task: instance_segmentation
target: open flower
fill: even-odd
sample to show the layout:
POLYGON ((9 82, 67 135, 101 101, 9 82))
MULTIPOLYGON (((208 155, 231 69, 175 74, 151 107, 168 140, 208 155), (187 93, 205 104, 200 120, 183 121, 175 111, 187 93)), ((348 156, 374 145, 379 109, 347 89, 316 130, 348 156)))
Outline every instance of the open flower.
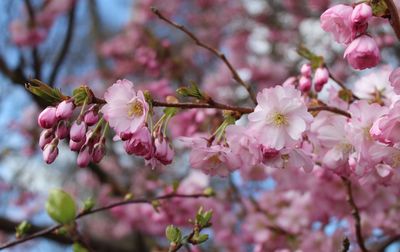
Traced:
POLYGON ((258 140, 262 144, 274 149, 279 150, 285 147, 293 145, 302 138, 302 134, 306 129, 308 124, 312 119, 312 115, 308 113, 307 108, 301 98, 301 92, 290 86, 287 87, 277 86, 276 87, 262 90, 257 96, 257 100, 258 104, 253 113, 249 114, 250 125, 250 131, 258 140))
POLYGON ((101 111, 104 115, 104 119, 108 121, 110 126, 119 134, 124 133, 133 133, 135 132, 144 125, 149 108, 148 104, 146 102, 142 91, 136 92, 132 82, 125 80, 119 80, 106 90, 104 97, 107 103, 107 104, 102 107, 101 111))

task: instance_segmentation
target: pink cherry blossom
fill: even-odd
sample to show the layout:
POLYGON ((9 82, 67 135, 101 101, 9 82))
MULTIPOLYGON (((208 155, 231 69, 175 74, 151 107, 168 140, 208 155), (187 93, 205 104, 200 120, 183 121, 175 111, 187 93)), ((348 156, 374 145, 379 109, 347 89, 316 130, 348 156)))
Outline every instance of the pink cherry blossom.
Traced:
POLYGON ((362 35, 351 42, 351 43, 347 48, 344 54, 344 58, 346 58, 349 64, 355 69, 361 70, 374 67, 380 62, 380 51, 376 42, 374 39, 367 35, 362 35))
POLYGON ((260 143, 272 148, 279 150, 286 146, 291 146, 297 143, 301 138, 303 133, 307 128, 312 119, 311 113, 308 113, 307 108, 301 98, 301 93, 293 87, 289 87, 275 86, 277 87, 262 90, 257 96, 257 100, 258 104, 253 113, 249 114, 249 126, 253 135, 257 138, 260 143))
POLYGON ((241 163, 239 157, 233 153, 229 148, 219 145, 213 145, 209 146, 208 140, 201 138, 182 138, 183 141, 187 143, 191 146, 192 150, 190 154, 190 163, 191 167, 202 170, 206 174, 214 176, 216 175, 224 177, 228 176, 230 172, 231 172, 239 168, 241 163))
POLYGON ((321 16, 321 25, 322 29, 333 34, 335 41, 342 43, 347 44, 351 42, 351 16, 354 9, 350 6, 340 4, 332 7, 325 11, 321 16))
POLYGON ((45 129, 47 129, 51 128, 55 125, 57 121, 56 112, 56 108, 50 106, 46 108, 39 114, 38 118, 38 122, 39 126, 45 129))
POLYGON ((119 134, 123 132, 135 132, 144 125, 149 108, 142 91, 136 92, 132 82, 125 80, 119 80, 106 90, 104 97, 107 103, 101 109, 105 119, 109 122, 110 126, 119 134))
POLYGON ((394 92, 399 95, 400 95, 400 68, 396 68, 390 75, 389 79, 390 83, 393 88, 394 92))

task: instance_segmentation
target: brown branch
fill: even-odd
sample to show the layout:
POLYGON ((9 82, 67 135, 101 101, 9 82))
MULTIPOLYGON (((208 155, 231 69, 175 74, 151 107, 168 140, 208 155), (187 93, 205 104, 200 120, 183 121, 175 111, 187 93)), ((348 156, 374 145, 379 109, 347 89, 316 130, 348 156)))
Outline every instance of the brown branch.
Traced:
POLYGON ((365 245, 364 239, 362 235, 361 219, 359 210, 354 200, 354 198, 352 190, 352 186, 351 182, 348 178, 341 176, 342 180, 344 183, 346 187, 347 195, 347 201, 351 207, 352 209, 352 214, 355 221, 355 225, 356 235, 357 242, 362 252, 368 252, 368 251, 365 245))
MULTIPOLYGON (((139 204, 141 203, 152 204, 153 201, 158 200, 165 200, 175 198, 191 198, 210 197, 206 194, 168 194, 150 199, 143 198, 141 199, 135 199, 118 202, 114 203, 101 207, 95 208, 89 211, 82 212, 75 217, 75 221, 85 216, 104 211, 120 206, 132 204, 139 204)), ((62 224, 58 224, 45 229, 35 233, 16 240, 5 243, 0 246, 0 250, 20 244, 30 240, 50 234, 64 226, 62 224)))
POLYGON ((393 0, 384 0, 388 8, 390 13, 390 17, 389 19, 395 33, 398 39, 400 40, 400 19, 396 4, 395 3, 393 0))
POLYGON ((157 8, 153 7, 151 9, 154 14, 159 18, 177 29, 182 31, 183 32, 193 40, 196 44, 197 45, 209 51, 221 59, 229 69, 232 75, 233 79, 246 89, 249 94, 250 97, 254 103, 258 103, 256 101, 256 97, 250 85, 246 83, 245 82, 239 75, 235 69, 226 57, 225 54, 198 39, 196 35, 192 32, 187 29, 186 27, 171 20, 164 16, 157 8))
MULTIPOLYGON (((41 64, 39 56, 39 54, 37 46, 34 46, 31 52, 33 60, 35 77, 37 79, 41 79, 41 64)), ((35 26, 36 25, 35 14, 34 9, 30 1, 31 0, 24 0, 28 13, 31 24, 31 25, 35 26)))
POLYGON ((54 65, 54 67, 50 75, 48 83, 53 86, 57 75, 62 64, 65 59, 71 44, 72 39, 74 31, 74 25, 76 4, 74 4, 71 9, 69 13, 68 22, 68 26, 64 41, 62 47, 54 65))
POLYGON ((172 103, 157 101, 152 101, 152 105, 155 107, 173 107, 186 109, 195 108, 213 108, 217 109, 234 111, 238 112, 242 114, 248 114, 254 111, 254 109, 253 108, 243 107, 234 106, 213 102, 212 104, 206 103, 172 103))
POLYGON ((359 100, 360 98, 356 96, 352 91, 351 93, 351 90, 347 89, 343 82, 338 79, 328 70, 330 79, 331 79, 338 84, 341 88, 345 90, 349 90, 350 91, 353 98, 355 100, 359 100))
POLYGON ((309 113, 310 112, 319 111, 328 111, 337 114, 342 115, 346 117, 351 118, 351 114, 346 111, 340 109, 335 107, 325 106, 315 106, 317 107, 312 107, 308 108, 309 113))

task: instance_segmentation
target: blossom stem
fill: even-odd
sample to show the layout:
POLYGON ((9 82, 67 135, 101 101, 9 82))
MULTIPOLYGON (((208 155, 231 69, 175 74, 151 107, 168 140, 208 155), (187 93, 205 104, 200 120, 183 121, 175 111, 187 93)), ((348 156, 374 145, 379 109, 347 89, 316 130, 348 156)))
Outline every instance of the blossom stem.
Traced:
POLYGON ((396 5, 393 0, 384 0, 389 10, 390 14, 389 20, 398 39, 400 40, 400 19, 396 5))
MULTIPOLYGON (((334 76, 333 75, 329 70, 327 67, 329 74, 329 78, 331 79, 339 85, 342 89, 351 91, 352 90, 347 89, 343 82, 338 79, 334 76)), ((358 98, 356 95, 355 96, 353 92, 351 92, 351 94, 354 100, 359 100, 359 96, 358 98)))
MULTIPOLYGON (((151 198, 150 199, 146 198, 127 200, 122 201, 114 203, 101 207, 95 208, 89 211, 85 211, 78 214, 75 218, 75 221, 85 216, 104 211, 120 206, 134 204, 152 204, 153 201, 160 200, 166 200, 174 198, 195 198, 210 197, 210 195, 201 193, 202 194, 167 194, 162 196, 151 198)), ((0 250, 14 246, 36 238, 44 236, 53 232, 63 227, 62 223, 45 229, 35 233, 16 240, 5 243, 0 246, 0 250)))
POLYGON ((225 54, 205 43, 200 40, 193 32, 189 31, 186 27, 171 20, 164 16, 157 8, 153 7, 151 9, 154 14, 159 18, 164 21, 170 25, 183 32, 193 40, 196 44, 197 45, 209 51, 215 55, 223 61, 230 71, 232 75, 233 79, 246 89, 249 94, 250 97, 255 104, 257 103, 255 94, 254 93, 250 85, 248 84, 243 80, 235 69, 230 62, 226 57, 225 54))
POLYGON ((365 245, 364 239, 362 235, 361 219, 360 215, 359 210, 354 200, 351 181, 347 178, 342 176, 341 178, 344 183, 346 187, 347 195, 347 200, 352 209, 352 214, 355 221, 356 236, 357 242, 362 252, 368 252, 368 251, 365 245))

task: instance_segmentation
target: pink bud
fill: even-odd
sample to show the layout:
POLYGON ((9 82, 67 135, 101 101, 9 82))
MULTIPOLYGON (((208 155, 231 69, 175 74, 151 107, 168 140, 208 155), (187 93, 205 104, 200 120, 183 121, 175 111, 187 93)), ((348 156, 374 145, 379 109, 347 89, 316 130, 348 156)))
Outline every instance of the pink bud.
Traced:
POLYGON ((71 139, 70 138, 69 145, 69 146, 71 150, 76 152, 80 150, 86 141, 86 136, 82 141, 78 142, 75 142, 71 139))
POLYGON ((65 100, 58 104, 56 111, 56 114, 57 118, 62 119, 69 119, 72 115, 75 108, 75 106, 72 100, 65 100))
POLYGON ((49 164, 53 163, 56 158, 58 155, 58 151, 57 144, 53 143, 52 143, 45 145, 43 152, 43 158, 46 163, 49 164))
POLYGON ((92 126, 96 124, 97 123, 99 119, 99 116, 97 112, 98 111, 90 110, 86 112, 84 116, 84 120, 88 126, 92 126))
POLYGON ((305 76, 301 76, 299 82, 299 90, 303 91, 301 92, 306 92, 310 91, 312 83, 311 84, 311 80, 310 78, 305 76))
POLYGON ((39 114, 38 118, 38 122, 39 126, 45 129, 48 129, 53 127, 57 121, 56 114, 56 108, 50 106, 46 108, 39 114))
POLYGON ((71 127, 70 134, 70 138, 75 142, 81 142, 85 137, 87 129, 87 126, 85 122, 83 121, 82 121, 78 123, 78 121, 75 121, 71 127))
POLYGON ((104 141, 102 141, 95 144, 93 149, 92 158, 94 163, 99 163, 101 161, 105 154, 105 146, 103 142, 104 141))
POLYGON ((84 145, 79 152, 77 159, 77 162, 78 166, 83 168, 88 166, 91 160, 91 147, 88 145, 84 145))
POLYGON ((174 151, 171 147, 166 138, 162 137, 159 137, 155 139, 155 144, 154 142, 155 148, 155 156, 162 164, 167 165, 171 163, 173 159, 174 155, 174 151))
POLYGON ((351 42, 351 43, 347 48, 344 54, 344 58, 346 58, 349 64, 355 69, 361 70, 374 67, 379 63, 380 59, 380 52, 377 44, 374 39, 366 35, 362 35, 351 42))
POLYGON ((328 82, 329 78, 329 74, 328 70, 324 67, 318 67, 315 72, 313 82, 314 80, 314 88, 317 92, 321 91, 324 85, 328 82))
POLYGON ((304 77, 308 77, 310 78, 312 73, 312 69, 310 64, 303 64, 300 71, 301 73, 304 77))
POLYGON ((352 23, 357 25, 361 25, 365 24, 369 21, 372 16, 372 10, 371 6, 365 3, 360 4, 356 5, 352 12, 351 19, 352 23))
POLYGON ((148 128, 144 127, 141 128, 135 132, 129 140, 124 142, 124 147, 127 153, 145 157, 147 159, 151 158, 151 157, 153 153, 153 149, 152 138, 148 128))
POLYGON ((56 130, 56 135, 59 139, 63 139, 69 136, 67 135, 69 134, 67 122, 64 120, 63 120, 59 122, 56 130))
POLYGON ((43 150, 47 144, 48 144, 54 139, 53 130, 51 129, 46 129, 41 132, 39 139, 39 147, 43 150))

